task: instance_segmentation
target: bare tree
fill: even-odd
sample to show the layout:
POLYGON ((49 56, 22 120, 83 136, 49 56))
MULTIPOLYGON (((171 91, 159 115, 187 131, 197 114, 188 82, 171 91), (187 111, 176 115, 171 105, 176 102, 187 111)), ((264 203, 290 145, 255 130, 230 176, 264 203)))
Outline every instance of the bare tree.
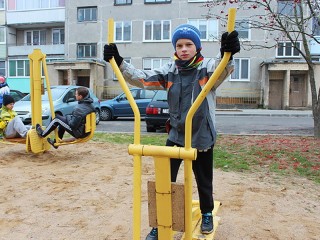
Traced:
POLYGON ((310 52, 309 40, 313 39, 316 43, 320 44, 319 39, 314 36, 320 35, 319 29, 320 21, 320 0, 213 0, 202 5, 208 9, 206 17, 219 19, 225 25, 227 18, 227 10, 230 6, 239 9, 236 11, 246 11, 246 15, 250 20, 250 28, 258 29, 267 32, 266 38, 264 44, 254 44, 247 42, 242 42, 242 48, 249 50, 255 48, 275 48, 282 41, 291 42, 292 46, 303 58, 308 66, 312 105, 312 110, 314 121, 314 137, 320 139, 320 87, 317 89, 315 78, 315 63, 310 52), (301 41, 303 46, 301 49, 296 41, 301 41))

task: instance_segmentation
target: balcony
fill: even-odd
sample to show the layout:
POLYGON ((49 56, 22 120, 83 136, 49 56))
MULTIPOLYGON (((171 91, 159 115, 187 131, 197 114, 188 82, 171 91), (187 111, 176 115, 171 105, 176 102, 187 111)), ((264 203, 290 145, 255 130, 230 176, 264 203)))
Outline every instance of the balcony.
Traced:
POLYGON ((27 55, 32 53, 34 49, 40 49, 44 54, 49 55, 53 54, 54 55, 64 55, 64 51, 65 49, 64 44, 57 44, 55 45, 33 45, 13 46, 9 46, 8 49, 8 56, 22 56, 27 55))
POLYGON ((43 26, 54 26, 58 23, 61 23, 58 25, 64 25, 65 21, 65 8, 56 8, 52 9, 31 10, 25 11, 7 11, 7 25, 9 26, 23 28, 23 25, 26 25, 26 27, 30 27, 30 25, 42 24, 40 25, 43 26))

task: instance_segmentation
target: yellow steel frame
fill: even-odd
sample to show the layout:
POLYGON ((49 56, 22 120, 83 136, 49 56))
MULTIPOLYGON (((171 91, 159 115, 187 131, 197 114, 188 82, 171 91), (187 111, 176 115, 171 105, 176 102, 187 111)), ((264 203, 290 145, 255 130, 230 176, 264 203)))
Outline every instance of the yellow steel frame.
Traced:
MULTIPOLYGON (((172 221, 171 196, 170 158, 184 159, 185 198, 185 229, 184 240, 198 239, 192 236, 193 231, 192 206, 193 208, 192 195, 192 160, 195 160, 197 156, 197 150, 191 147, 191 139, 192 119, 196 111, 209 92, 212 88, 227 65, 231 55, 231 52, 226 52, 220 63, 199 95, 191 107, 187 115, 185 129, 185 147, 173 147, 161 146, 141 145, 140 140, 140 113, 120 70, 113 57, 110 61, 111 66, 117 77, 134 113, 134 143, 129 145, 128 150, 129 154, 133 156, 134 165, 133 182, 133 222, 134 226, 133 231, 133 239, 140 240, 141 212, 141 156, 153 156, 155 163, 156 197, 158 230, 158 236, 160 240, 168 240, 173 238, 172 221)), ((229 10, 227 31, 230 32, 234 29, 236 9, 231 7, 229 10)), ((108 19, 108 43, 113 43, 114 25, 113 19, 108 19)), ((200 214, 196 214, 199 219, 200 214)), ((213 239, 214 235, 210 235, 213 239)))
MULTIPOLYGON (((41 96, 44 83, 41 77, 41 69, 44 72, 49 101, 51 114, 52 118, 56 117, 53 104, 49 78, 48 73, 46 62, 46 55, 42 53, 40 49, 35 49, 32 54, 29 55, 30 63, 30 87, 31 101, 32 123, 33 128, 28 132, 26 140, 26 148, 27 152, 40 153, 50 149, 51 145, 47 141, 47 140, 38 136, 34 127, 37 123, 42 125, 42 104, 41 96)), ((85 142, 89 140, 93 137, 96 126, 96 116, 94 112, 86 116, 86 122, 85 129, 86 133, 90 133, 87 137, 83 138, 75 139, 61 140, 58 136, 56 128, 55 132, 55 136, 56 141, 55 146, 80 143, 85 142)))

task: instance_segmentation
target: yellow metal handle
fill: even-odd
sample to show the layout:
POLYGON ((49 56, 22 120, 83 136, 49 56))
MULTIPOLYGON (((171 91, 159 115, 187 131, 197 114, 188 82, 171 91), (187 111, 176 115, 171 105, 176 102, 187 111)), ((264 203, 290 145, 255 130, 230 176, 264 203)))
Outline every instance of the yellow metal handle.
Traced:
MULTIPOLYGON (((121 87, 125 94, 133 111, 134 115, 134 144, 140 144, 140 124, 141 126, 140 114, 139 109, 131 93, 129 88, 126 83, 124 78, 114 58, 112 58, 109 62, 121 86, 121 87)), ((112 18, 111 18, 109 19, 108 20, 108 42, 109 44, 113 42, 114 22, 112 18)))
MULTIPOLYGON (((188 150, 191 148, 192 138, 192 120, 195 113, 198 108, 214 85, 224 70, 227 65, 230 58, 231 54, 230 52, 225 52, 223 57, 221 61, 208 81, 194 102, 189 110, 186 118, 185 131, 185 149, 188 150)), ((192 240, 192 161, 184 161, 185 183, 185 227, 186 231, 185 232, 185 240, 192 240)), ((230 7, 228 17, 227 31, 232 32, 234 28, 235 24, 236 9, 230 7)))

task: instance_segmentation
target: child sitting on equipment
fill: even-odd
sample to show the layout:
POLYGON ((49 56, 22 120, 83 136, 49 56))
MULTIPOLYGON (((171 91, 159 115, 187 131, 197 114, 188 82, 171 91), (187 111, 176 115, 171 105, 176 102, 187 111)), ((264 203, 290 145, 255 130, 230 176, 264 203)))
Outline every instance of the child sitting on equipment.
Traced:
MULTIPOLYGON (((79 87, 76 91, 75 95, 77 102, 78 100, 78 105, 74 109, 72 113, 65 116, 57 115, 49 124, 47 128, 44 131, 40 125, 41 124, 36 124, 36 130, 38 135, 43 138, 47 136, 58 127, 58 136, 61 140, 66 130, 70 135, 76 138, 83 138, 89 135, 89 133, 85 133, 86 116, 91 113, 95 111, 93 104, 93 99, 89 95, 89 90, 85 87, 79 87)), ((56 145, 55 147, 56 139, 53 140, 47 137, 47 141, 55 148, 59 148, 56 145)))
POLYGON ((24 125, 21 119, 13 109, 15 101, 11 95, 4 95, 3 97, 3 101, 1 110, 0 121, 0 133, 2 133, 3 134, 5 138, 17 138, 19 137, 26 138, 27 132, 28 132, 28 128, 24 125))

